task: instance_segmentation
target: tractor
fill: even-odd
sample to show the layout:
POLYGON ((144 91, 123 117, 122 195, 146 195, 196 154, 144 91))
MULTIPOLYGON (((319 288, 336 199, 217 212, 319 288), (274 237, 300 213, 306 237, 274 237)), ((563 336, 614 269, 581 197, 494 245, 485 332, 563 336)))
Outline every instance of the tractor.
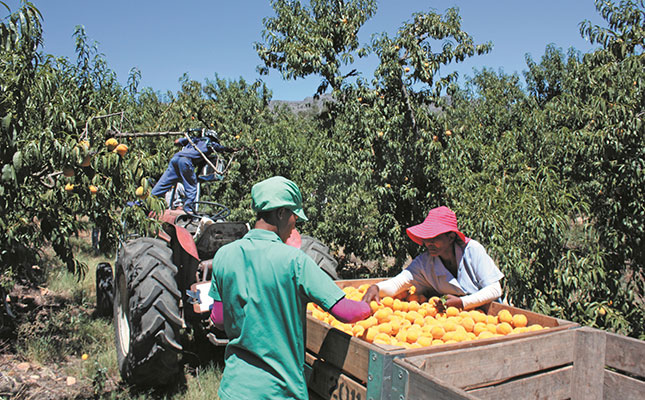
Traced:
MULTIPOLYGON (((231 211, 225 206, 214 202, 202 201, 198 198, 195 203, 195 213, 188 213, 180 209, 167 209, 160 217, 162 227, 155 237, 135 237, 122 241, 116 256, 114 273, 106 272, 110 265, 97 267, 97 304, 103 299, 103 309, 112 298, 117 359, 122 379, 129 384, 146 387, 167 385, 183 377, 183 366, 192 358, 205 354, 212 354, 215 347, 222 350, 227 341, 225 334, 211 326, 209 317, 212 300, 208 295, 213 256, 220 247, 241 237, 251 229, 246 222, 226 221, 231 211)), ((330 255, 329 248, 315 238, 293 232, 299 239, 301 250, 307 254, 333 279, 338 279, 336 269, 338 262, 330 255)), ((198 185, 204 183, 204 179, 198 179, 198 185)))

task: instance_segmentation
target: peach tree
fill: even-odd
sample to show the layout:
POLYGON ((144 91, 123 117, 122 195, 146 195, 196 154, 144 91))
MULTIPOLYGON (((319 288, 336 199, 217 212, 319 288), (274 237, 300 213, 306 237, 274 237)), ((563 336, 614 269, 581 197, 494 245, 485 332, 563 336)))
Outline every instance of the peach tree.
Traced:
POLYGON ((7 16, 0 25, 1 86, 3 95, 0 99, 0 159, 2 175, 0 181, 0 212, 3 216, 0 225, 0 261, 2 265, 3 285, 9 286, 14 278, 27 276, 41 261, 42 249, 49 244, 70 270, 82 273, 83 267, 74 257, 71 239, 81 229, 87 228, 87 221, 101 229, 104 239, 102 244, 105 250, 115 247, 124 218, 140 221, 137 227, 142 230, 152 227, 142 211, 128 210, 123 216, 120 212, 143 176, 144 169, 134 148, 117 153, 105 146, 102 130, 112 123, 105 121, 98 123, 91 117, 125 109, 132 104, 131 95, 118 85, 115 78, 94 46, 89 44, 82 28, 76 30, 78 60, 75 64, 64 58, 55 58, 38 51, 42 41, 41 14, 32 4, 26 2, 21 8, 7 16))
POLYGON ((376 11, 376 3, 364 1, 333 2, 329 1, 314 1, 307 7, 297 2, 273 1, 276 16, 265 20, 264 42, 255 46, 264 64, 260 69, 273 68, 281 71, 285 78, 294 79, 310 75, 320 75, 323 79, 318 92, 331 88, 333 100, 327 103, 328 111, 321 116, 322 127, 328 131, 327 155, 333 167, 318 175, 318 185, 325 194, 327 204, 314 224, 318 236, 346 246, 346 251, 362 256, 395 255, 401 262, 412 250, 404 237, 404 227, 422 219, 429 208, 443 201, 443 191, 434 168, 442 128, 435 111, 444 104, 441 96, 456 80, 456 73, 440 76, 441 67, 491 50, 491 43, 476 45, 471 36, 461 29, 461 21, 456 9, 449 9, 444 16, 433 12, 415 13, 411 20, 404 23, 394 37, 384 34, 375 36, 370 44, 360 48, 356 40, 359 29, 376 11), (379 60, 373 79, 364 78, 356 69, 350 69, 355 56, 361 57, 373 55, 379 60))

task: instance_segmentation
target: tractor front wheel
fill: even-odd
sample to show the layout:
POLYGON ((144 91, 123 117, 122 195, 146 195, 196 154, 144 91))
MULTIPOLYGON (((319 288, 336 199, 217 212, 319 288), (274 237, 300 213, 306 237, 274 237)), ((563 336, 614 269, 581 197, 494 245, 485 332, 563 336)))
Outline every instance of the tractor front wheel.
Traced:
POLYGON ((166 385, 174 382, 180 377, 181 367, 179 356, 183 346, 178 342, 183 321, 180 312, 181 293, 178 288, 175 277, 178 271, 172 260, 172 252, 165 242, 157 239, 144 237, 132 240, 124 244, 120 249, 116 264, 114 307, 114 319, 117 359, 122 379, 131 384, 148 387, 166 385))

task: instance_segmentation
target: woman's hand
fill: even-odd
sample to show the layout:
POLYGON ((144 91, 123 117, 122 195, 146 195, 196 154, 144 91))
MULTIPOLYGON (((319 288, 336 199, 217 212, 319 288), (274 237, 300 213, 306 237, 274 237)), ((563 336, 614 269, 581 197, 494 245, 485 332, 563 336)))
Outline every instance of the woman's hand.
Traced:
POLYGON ((372 300, 374 300, 379 303, 380 303, 379 288, 376 284, 373 284, 367 289, 362 299, 362 301, 363 301, 369 304, 372 300))
POLYGON ((463 303, 460 297, 448 294, 446 296, 445 294, 446 301, 445 299, 444 305, 446 308, 451 306, 459 309, 463 309, 463 303))

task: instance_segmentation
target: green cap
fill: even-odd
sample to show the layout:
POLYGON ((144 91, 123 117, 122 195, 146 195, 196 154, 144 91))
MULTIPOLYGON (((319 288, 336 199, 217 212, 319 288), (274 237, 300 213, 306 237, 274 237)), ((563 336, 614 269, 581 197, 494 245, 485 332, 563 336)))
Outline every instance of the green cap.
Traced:
POLYGON ((274 176, 258 183, 253 186, 251 191, 252 203, 252 208, 254 212, 261 212, 268 211, 283 207, 287 208, 294 212, 298 217, 304 221, 308 220, 302 208, 302 197, 298 187, 295 183, 281 176, 274 176))

